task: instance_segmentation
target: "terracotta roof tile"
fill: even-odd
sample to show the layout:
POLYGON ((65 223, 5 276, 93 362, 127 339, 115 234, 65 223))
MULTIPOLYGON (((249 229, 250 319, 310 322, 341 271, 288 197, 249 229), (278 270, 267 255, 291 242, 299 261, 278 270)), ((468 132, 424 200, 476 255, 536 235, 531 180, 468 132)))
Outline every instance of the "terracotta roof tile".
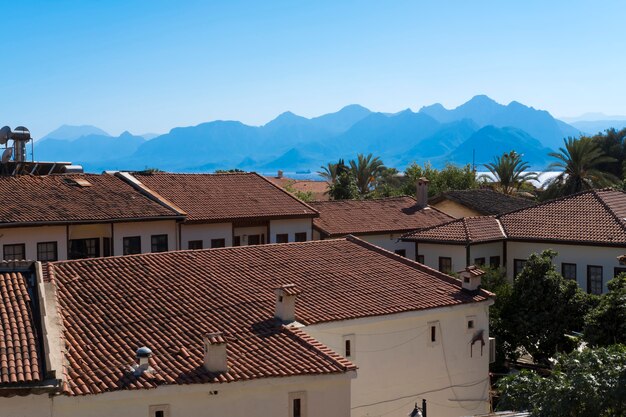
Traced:
POLYGON ((0 201, 13 203, 0 205, 0 224, 25 223, 37 222, 46 223, 62 223, 100 221, 161 217, 174 217, 176 213, 145 197, 123 181, 111 175, 79 174, 62 174, 64 175, 34 176, 0 177, 0 201), (82 186, 78 183, 86 181, 90 186, 82 186))
POLYGON ((334 237, 354 234, 404 232, 443 223, 454 218, 432 207, 418 208, 415 199, 408 197, 395 197, 391 198, 368 200, 353 200, 319 201, 309 203, 320 213, 320 217, 314 220, 314 226, 327 235, 334 237))
POLYGON ((5 272, 0 274, 0 386, 23 385, 28 383, 39 382, 43 379, 40 363, 39 341, 34 318, 31 300, 27 287, 26 277, 22 273, 16 272, 5 272))
POLYGON ((317 216, 316 211, 309 206, 256 173, 198 174, 146 173, 134 173, 133 176, 143 184, 180 208, 187 213, 187 222, 211 222, 241 219, 275 218, 286 217, 312 217, 317 216))
POLYGON ((473 189, 471 190, 457 190, 449 191, 434 197, 429 200, 430 204, 435 204, 446 199, 459 203, 472 209, 483 215, 495 215, 532 206, 536 203, 527 199, 507 195, 488 189, 473 189))
POLYGON ((587 191, 573 195, 545 202, 538 205, 498 216, 507 236, 511 239, 561 241, 615 245, 626 245, 626 194, 621 191, 605 189, 587 191))
POLYGON ((76 395, 124 389, 152 388, 162 384, 177 384, 207 382, 225 382, 267 377, 344 372, 354 366, 299 330, 282 327, 274 317, 275 289, 285 284, 296 284, 299 293, 296 305, 296 320, 306 325, 316 323, 484 301, 490 296, 485 292, 472 294, 462 291, 458 280, 354 238, 347 239, 151 254, 49 263, 46 267, 46 277, 56 283, 66 342, 68 346, 67 394, 76 395), (227 342, 229 372, 212 375, 203 369, 203 335, 220 330, 227 342), (134 351, 141 346, 148 346, 153 352, 151 365, 156 371, 136 379, 126 371, 134 361, 134 351))
POLYGON ((439 225, 414 231, 403 236, 403 240, 423 242, 452 243, 465 244, 503 240, 506 238, 496 218, 492 216, 481 216, 477 217, 469 217, 458 219, 439 225))
POLYGON ((329 188, 328 182, 316 180, 301 180, 284 177, 280 178, 271 176, 266 176, 267 179, 276 185, 284 189, 296 191, 304 193, 311 193, 313 200, 328 200, 329 198, 327 192, 329 188))

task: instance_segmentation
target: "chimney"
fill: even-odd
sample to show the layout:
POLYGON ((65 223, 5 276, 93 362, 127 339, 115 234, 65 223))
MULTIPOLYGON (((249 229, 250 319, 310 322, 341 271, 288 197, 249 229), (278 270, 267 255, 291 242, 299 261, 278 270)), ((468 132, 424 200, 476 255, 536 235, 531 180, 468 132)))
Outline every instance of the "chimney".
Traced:
POLYGON ((277 178, 279 179, 283 178, 283 170, 278 170, 277 174, 277 178))
POLYGON ((473 265, 467 267, 463 270, 459 271, 459 275, 462 281, 462 289, 468 291, 473 292, 478 290, 481 284, 481 278, 485 272, 477 267, 473 265))
POLYGON ((287 284, 275 289, 276 298, 275 311, 275 317, 285 323, 289 323, 295 321, 295 306, 297 297, 301 292, 295 284, 287 284))
POLYGON ((204 336, 204 366, 207 371, 216 373, 223 372, 228 372, 227 357, 227 344, 226 340, 223 336, 222 332, 215 332, 213 333, 209 333, 204 336))
POLYGON ((151 370, 150 368, 149 361, 152 355, 152 352, 150 348, 144 346, 139 348, 136 352, 137 364, 134 368, 134 373, 137 377, 147 371, 151 370))
POLYGON ((428 188, 429 180, 424 177, 420 177, 416 182, 416 198, 418 207, 423 208, 428 205, 428 188))

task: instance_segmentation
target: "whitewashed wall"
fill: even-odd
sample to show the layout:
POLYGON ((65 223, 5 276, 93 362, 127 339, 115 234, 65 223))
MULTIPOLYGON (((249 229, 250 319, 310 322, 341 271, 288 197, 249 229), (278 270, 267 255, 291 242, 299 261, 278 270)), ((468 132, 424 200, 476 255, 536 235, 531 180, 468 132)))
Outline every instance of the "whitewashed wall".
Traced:
POLYGON ((546 249, 552 249, 559 253, 553 261, 558 272, 561 273, 561 263, 573 263, 577 265, 577 281, 579 285, 583 290, 587 291, 587 265, 597 265, 603 267, 603 279, 604 291, 607 291, 606 283, 613 277, 615 267, 625 267, 618 264, 617 256, 626 254, 626 248, 603 247, 544 243, 516 242, 507 241, 507 276, 512 282, 514 273, 514 259, 527 259, 530 254, 535 253, 539 253, 546 249))
POLYGON ((503 264, 504 260, 503 255, 503 242, 488 242, 490 243, 476 244, 470 246, 470 263, 474 264, 476 258, 485 258, 486 265, 489 265, 489 258, 493 256, 500 256, 500 266, 504 266, 503 264))
POLYGON ((0 259, 2 259, 3 253, 3 245, 8 244, 25 244, 26 256, 28 260, 37 260, 37 242, 47 242, 56 241, 59 259, 66 259, 67 253, 66 226, 37 226, 39 227, 15 228, 0 228, 0 259))
POLYGON ((166 234, 168 237, 168 251, 176 250, 178 246, 177 241, 178 237, 177 230, 177 223, 173 220, 164 220, 160 221, 151 221, 139 222, 117 223, 113 223, 114 255, 123 255, 123 237, 141 236, 141 253, 151 253, 151 236, 154 235, 166 234))
POLYGON ((426 243, 418 243, 418 255, 424 255, 424 264, 434 269, 438 270, 439 266, 439 257, 452 257, 452 272, 458 272, 466 267, 466 249, 464 245, 449 245, 426 243))
POLYGON ((463 205, 450 200, 445 199, 440 202, 433 205, 432 206, 449 215, 453 217, 458 218, 476 216, 481 216, 482 214, 463 205))
POLYGON ((232 223, 213 223, 209 224, 181 224, 181 238, 182 242, 181 249, 188 249, 189 241, 196 240, 203 240, 203 248, 211 248, 211 239, 225 239, 225 243, 227 247, 232 246, 232 238, 233 234, 232 227, 232 223))
POLYGON ((169 405, 170 412, 169 417, 227 417, 289 417, 289 393, 306 392, 306 411, 303 417, 350 417, 350 384, 355 373, 328 375, 318 375, 278 378, 270 378, 241 382, 218 384, 198 384, 163 386, 156 389, 123 391, 77 397, 58 396, 50 398, 46 395, 22 397, 0 398, 0 417, 43 417, 53 416, 108 417, 112 416, 151 417, 148 410, 151 405, 169 405))
POLYGON ((399 240, 401 234, 382 234, 378 235, 355 235, 359 238, 392 252, 403 249, 406 250, 406 257, 412 260, 416 260, 415 253, 415 247, 414 243, 410 242, 404 242, 399 240))
POLYGON ((287 233, 289 236, 289 242, 295 242, 295 233, 307 232, 307 241, 312 239, 312 218, 306 218, 304 219, 296 219, 274 220, 270 220, 270 232, 271 234, 269 243, 276 243, 276 234, 283 234, 287 233))
POLYGON ((345 339, 351 337, 353 354, 350 358, 358 367, 358 376, 352 383, 352 417, 378 416, 395 417, 405 417, 412 409, 414 404, 424 398, 428 401, 428 415, 440 417, 451 417, 481 414, 488 411, 488 306, 491 301, 460 306, 342 321, 307 326, 303 330, 340 354, 345 354, 345 339), (474 345, 473 353, 470 352, 470 342, 475 332, 483 329, 486 344, 480 353, 480 341, 474 345), (430 344, 430 324, 436 324, 438 341, 430 344), (475 330, 467 330, 467 322, 470 318, 475 320, 475 330))

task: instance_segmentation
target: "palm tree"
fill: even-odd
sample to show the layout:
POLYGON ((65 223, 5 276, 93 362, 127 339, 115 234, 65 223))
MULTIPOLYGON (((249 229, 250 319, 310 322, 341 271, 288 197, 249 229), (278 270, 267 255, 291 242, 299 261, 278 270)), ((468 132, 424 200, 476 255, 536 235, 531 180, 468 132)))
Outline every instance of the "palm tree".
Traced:
POLYGON ((328 162, 326 166, 321 166, 321 171, 318 171, 318 174, 328 182, 331 184, 335 183, 339 174, 343 171, 347 170, 347 166, 345 164, 343 159, 339 159, 337 163, 328 162))
MULTIPOLYGON (((512 151, 498 157, 494 157, 494 161, 484 165, 491 173, 495 179, 494 184, 499 191, 505 194, 512 194, 519 189, 524 182, 538 179, 537 174, 528 171, 530 165, 522 160, 522 155, 512 151)), ((488 176, 484 175, 480 177, 490 179, 488 176)))
POLYGON ((357 160, 350 160, 350 168, 355 179, 360 195, 363 196, 370 192, 377 178, 385 167, 382 161, 379 157, 374 157, 371 153, 366 156, 362 154, 357 154, 357 160))
POLYGON ((573 194, 582 191, 612 185, 620 180, 614 175, 600 168, 617 160, 613 157, 606 155, 595 141, 588 137, 582 137, 575 139, 570 137, 564 140, 565 147, 559 148, 559 152, 553 152, 548 155, 558 160, 548 165, 548 170, 557 169, 562 171, 559 175, 550 181, 547 188, 547 196, 553 197, 573 194))

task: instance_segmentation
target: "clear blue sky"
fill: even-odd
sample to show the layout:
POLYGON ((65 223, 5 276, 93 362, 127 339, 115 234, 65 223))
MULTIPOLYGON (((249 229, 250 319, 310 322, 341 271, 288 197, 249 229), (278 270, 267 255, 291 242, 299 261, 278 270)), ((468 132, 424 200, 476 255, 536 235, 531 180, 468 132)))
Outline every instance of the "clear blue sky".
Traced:
POLYGON ((234 119, 253 124, 263 124, 287 109, 307 117, 334 111, 347 104, 358 103, 377 111, 396 111, 439 102, 453 108, 477 94, 486 94, 503 104, 514 100, 546 110, 557 116, 573 116, 590 111, 626 115, 626 31, 624 24, 626 1, 485 1, 481 0, 339 1, 188 1, 22 1, 0 0, 0 13, 3 19, 0 47, 4 62, 0 67, 0 125, 27 125, 37 138, 62 124, 93 124, 115 134, 127 129, 134 133, 165 132, 171 128, 218 119, 234 119))

